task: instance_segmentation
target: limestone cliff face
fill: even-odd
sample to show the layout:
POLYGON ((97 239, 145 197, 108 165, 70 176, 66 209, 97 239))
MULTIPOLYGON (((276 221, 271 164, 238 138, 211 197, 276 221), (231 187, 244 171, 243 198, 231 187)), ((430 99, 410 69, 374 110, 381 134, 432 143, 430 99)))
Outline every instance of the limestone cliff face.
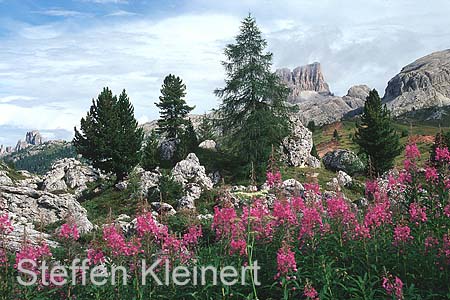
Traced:
POLYGON ((383 100, 391 110, 395 116, 397 116, 407 112, 424 108, 435 107, 440 107, 450 105, 450 49, 433 53, 419 59, 404 67, 399 74, 393 77, 388 83, 383 100))
POLYGON ((314 63, 303 66, 298 67, 292 70, 285 68, 280 69, 276 70, 276 74, 282 79, 291 90, 291 93, 289 97, 289 101, 293 103, 299 102, 302 99, 301 94, 302 91, 313 91, 317 92, 321 94, 330 95, 330 89, 323 76, 320 63, 314 61, 314 63))

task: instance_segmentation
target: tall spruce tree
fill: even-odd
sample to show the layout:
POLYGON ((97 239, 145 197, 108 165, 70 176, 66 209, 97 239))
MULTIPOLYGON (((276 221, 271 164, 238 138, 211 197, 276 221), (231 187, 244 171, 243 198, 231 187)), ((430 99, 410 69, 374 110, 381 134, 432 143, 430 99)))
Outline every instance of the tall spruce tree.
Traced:
POLYGON ((187 105, 184 99, 186 92, 186 86, 179 77, 171 74, 165 77, 161 90, 161 95, 159 98, 159 102, 155 103, 160 110, 160 118, 158 121, 158 133, 163 134, 168 138, 179 138, 183 132, 183 128, 189 123, 185 118, 194 108, 187 105))
POLYGON ((224 52, 227 60, 222 62, 226 72, 225 87, 215 90, 215 94, 221 98, 222 102, 218 110, 219 122, 225 136, 225 143, 230 151, 235 154, 247 165, 253 162, 257 165, 262 162, 266 162, 273 146, 278 146, 282 140, 289 132, 288 108, 285 104, 289 91, 276 74, 271 71, 272 53, 264 51, 267 45, 257 25, 255 19, 249 15, 242 22, 235 44, 227 45, 224 52))
POLYGON ((366 100, 361 121, 357 126, 354 140, 360 147, 361 152, 366 154, 369 158, 371 167, 376 174, 381 174, 393 167, 395 157, 401 153, 401 148, 399 140, 399 136, 393 127, 390 113, 385 105, 383 105, 377 91, 374 88, 369 94, 366 100))
POLYGON ((205 114, 204 115, 201 122, 198 127, 198 131, 199 141, 202 142, 206 140, 214 140, 215 138, 213 123, 211 119, 205 114))
POLYGON ((146 170, 149 171, 154 169, 158 166, 160 162, 160 158, 159 147, 158 138, 156 133, 154 129, 147 139, 146 144, 143 150, 141 162, 141 166, 146 170))
POLYGON ((84 157, 92 161, 93 166, 107 172, 111 172, 115 174, 118 182, 123 179, 139 161, 140 157, 140 152, 143 136, 143 132, 134 116, 134 109, 124 89, 117 100, 117 96, 113 95, 111 90, 105 87, 96 99, 92 99, 92 105, 85 118, 81 119, 80 131, 75 127, 75 136, 73 141, 76 151, 84 157))

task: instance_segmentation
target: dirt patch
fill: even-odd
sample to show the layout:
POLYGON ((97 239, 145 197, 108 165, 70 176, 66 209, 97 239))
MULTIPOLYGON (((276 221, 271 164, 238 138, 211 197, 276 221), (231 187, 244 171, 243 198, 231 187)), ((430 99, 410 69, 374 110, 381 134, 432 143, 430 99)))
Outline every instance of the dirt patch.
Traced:
POLYGON ((330 124, 323 127, 323 134, 326 135, 332 135, 334 131, 335 130, 339 131, 343 126, 342 122, 336 122, 331 124, 330 124))
POLYGON ((408 139, 409 143, 416 143, 433 144, 435 140, 435 137, 431 135, 411 135, 408 139))
POLYGON ((321 143, 316 146, 317 151, 320 157, 323 157, 326 153, 334 150, 339 149, 340 144, 339 141, 333 140, 330 141, 321 143))

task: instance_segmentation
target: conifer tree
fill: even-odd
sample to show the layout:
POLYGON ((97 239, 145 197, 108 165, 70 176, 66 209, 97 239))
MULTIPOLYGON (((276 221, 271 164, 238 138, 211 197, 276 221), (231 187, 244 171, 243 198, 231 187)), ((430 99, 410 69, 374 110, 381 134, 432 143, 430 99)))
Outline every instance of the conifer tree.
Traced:
POLYGON ((184 99, 186 92, 186 86, 179 77, 171 74, 165 77, 161 90, 161 95, 159 98, 159 102, 155 103, 160 110, 160 118, 158 121, 158 133, 163 134, 168 138, 179 138, 183 131, 184 126, 188 125, 188 121, 184 118, 195 108, 187 105, 184 99))
POLYGON ((225 144, 230 152, 236 154, 244 164, 267 162, 272 146, 278 146, 282 140, 289 132, 289 125, 288 110, 285 104, 289 90, 281 81, 278 76, 271 71, 272 53, 264 51, 267 45, 257 25, 255 19, 249 15, 242 22, 239 33, 234 44, 227 45, 224 52, 227 60, 223 62, 226 72, 225 87, 215 90, 215 94, 221 98, 222 102, 218 110, 219 122, 225 136, 225 144))
POLYGON ((205 113, 200 124, 198 127, 198 131, 199 141, 202 142, 206 140, 213 140, 215 139, 214 128, 212 122, 205 113))
POLYGON ((190 119, 189 119, 186 127, 183 133, 180 137, 180 141, 177 147, 177 152, 176 150, 175 157, 176 161, 179 161, 185 159, 188 154, 196 151, 198 147, 198 140, 192 123, 190 119))
POLYGON ((401 153, 401 148, 399 140, 399 136, 393 127, 390 113, 385 105, 383 106, 382 102, 375 88, 369 94, 366 100, 361 121, 357 126, 354 141, 359 145, 361 152, 367 154, 374 172, 379 175, 392 168, 395 157, 401 153))
POLYGON ((81 119, 80 132, 75 126, 75 135, 73 143, 77 152, 86 158, 92 161, 93 166, 107 172, 111 172, 115 174, 118 182, 123 179, 139 161, 140 157, 140 152, 143 136, 143 132, 134 116, 134 109, 124 89, 118 99, 106 86, 96 99, 92 99, 92 105, 85 118, 81 119))
POLYGON ((153 130, 147 139, 146 144, 143 150, 141 162, 142 169, 143 168, 148 171, 155 169, 159 164, 160 160, 160 155, 159 151, 158 138, 156 132, 153 130))

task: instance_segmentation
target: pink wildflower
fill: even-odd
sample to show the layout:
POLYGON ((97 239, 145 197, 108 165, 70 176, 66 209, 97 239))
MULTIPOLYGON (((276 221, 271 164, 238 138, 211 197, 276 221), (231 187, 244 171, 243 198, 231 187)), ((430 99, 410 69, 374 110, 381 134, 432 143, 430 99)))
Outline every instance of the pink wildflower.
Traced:
POLYGON ((275 218, 278 225, 288 224, 291 225, 296 225, 298 224, 297 220, 297 216, 295 212, 293 210, 289 201, 285 200, 276 200, 274 203, 273 207, 273 211, 272 213, 275 218))
POLYGON ((310 300, 319 300, 318 295, 318 293, 313 286, 309 283, 307 283, 304 287, 304 292, 303 292, 305 297, 310 300))
POLYGON ((303 209, 303 215, 301 221, 301 225, 299 233, 299 239, 303 238, 304 236, 313 237, 314 235, 314 230, 318 225, 321 229, 323 225, 321 216, 319 212, 316 208, 308 208, 310 207, 303 209))
POLYGON ((447 204, 444 208, 444 215, 450 218, 450 204, 447 204))
POLYGON ((410 144, 406 146, 406 158, 411 160, 420 159, 421 155, 421 154, 416 144, 410 144))
POLYGON ((278 250, 277 255, 277 266, 278 272, 276 276, 276 278, 278 278, 282 276, 284 276, 292 272, 297 272, 297 267, 295 259, 295 254, 288 245, 285 244, 278 250))
POLYGON ((410 220, 416 223, 417 225, 419 221, 422 222, 426 222, 427 220, 426 209, 418 204, 416 203, 411 203, 409 208, 410 220))
POLYGON ((388 295, 394 295, 397 300, 405 299, 403 297, 403 290, 402 292, 403 286, 403 282, 397 276, 394 278, 389 273, 388 277, 383 277, 382 286, 385 290, 388 295))
POLYGON ((136 226, 138 234, 141 237, 147 234, 151 235, 158 240, 160 240, 165 236, 168 234, 168 229, 166 226, 158 224, 157 223, 154 219, 154 218, 151 212, 148 212, 139 216, 138 216, 136 220, 137 222, 136 226))
POLYGON ((405 225, 406 226, 397 225, 394 230, 394 240, 393 244, 397 246, 398 245, 401 243, 404 243, 414 238, 410 235, 411 231, 409 227, 405 225))
POLYGON ((437 161, 446 162, 450 161, 450 153, 448 148, 436 148, 435 154, 436 152, 435 158, 437 161))
POLYGON ((183 244, 186 246, 190 245, 194 246, 197 245, 199 239, 202 235, 202 230, 201 226, 191 226, 190 228, 189 226, 188 232, 183 235, 183 244))
POLYGON ((98 263, 102 263, 105 261, 105 257, 103 252, 99 249, 95 249, 91 248, 87 250, 87 257, 89 261, 89 265, 97 265, 98 263))
POLYGON ((376 228, 386 223, 391 223, 392 215, 392 213, 390 209, 390 204, 387 202, 380 202, 369 208, 365 216, 364 221, 364 225, 369 228, 376 228))
POLYGON ((72 239, 75 241, 79 239, 80 235, 76 224, 71 225, 67 223, 66 223, 62 225, 60 231, 59 236, 66 239, 72 239))
POLYGON ((267 178, 266 182, 268 185, 268 186, 272 188, 280 186, 282 183, 281 173, 278 171, 274 172, 268 171, 266 174, 266 178, 267 178))
POLYGON ((426 236, 424 243, 425 247, 425 251, 428 251, 433 248, 437 245, 439 244, 439 243, 438 239, 432 236, 428 236, 427 238, 426 236))
POLYGON ((436 168, 432 167, 427 167, 425 171, 425 176, 426 180, 430 182, 434 182, 438 180, 438 172, 436 168))
POLYGON ((13 231, 14 228, 13 227, 9 219, 9 215, 6 213, 7 214, 0 215, 0 234, 8 234, 13 231))
POLYGON ((247 244, 245 240, 244 239, 240 239, 238 240, 231 240, 230 243, 230 255, 234 255, 232 254, 237 253, 241 256, 246 256, 247 252, 247 244))

